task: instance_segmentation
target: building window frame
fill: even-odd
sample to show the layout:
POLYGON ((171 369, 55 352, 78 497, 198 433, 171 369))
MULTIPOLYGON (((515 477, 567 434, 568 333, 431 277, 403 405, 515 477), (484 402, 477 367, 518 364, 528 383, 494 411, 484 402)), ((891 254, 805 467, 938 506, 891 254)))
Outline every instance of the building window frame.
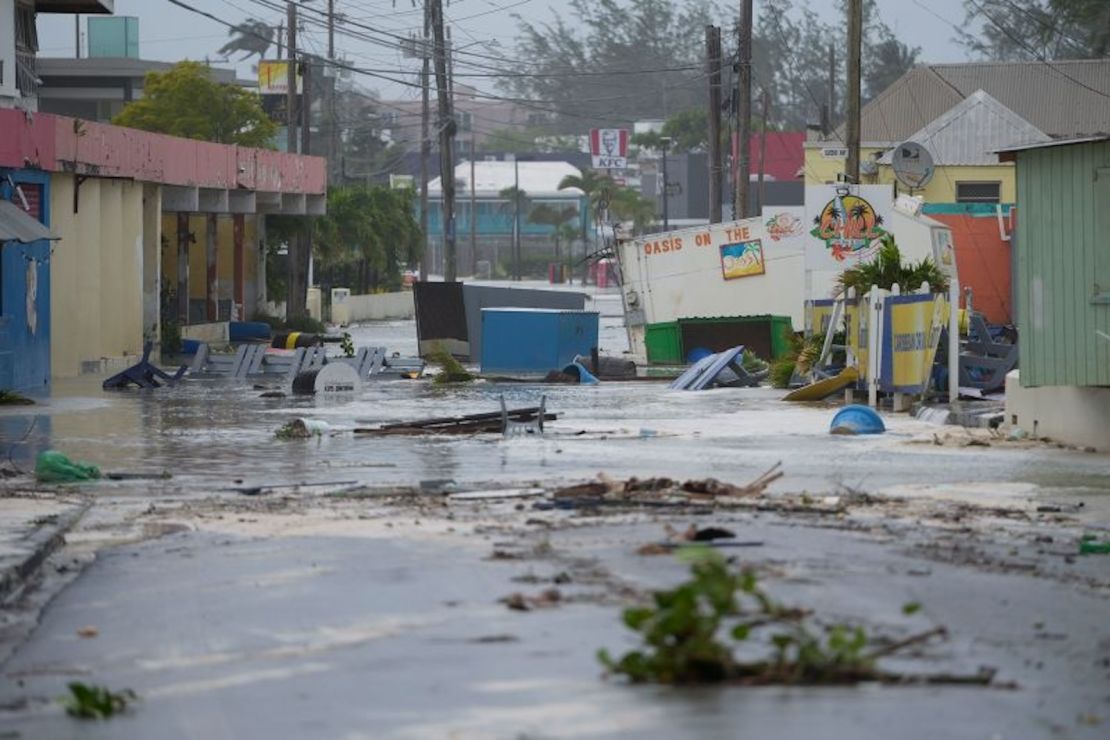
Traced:
POLYGON ((955 199, 957 203, 980 203, 997 204, 1001 203, 1001 181, 956 181, 955 186, 955 199), (993 195, 982 192, 976 193, 961 193, 961 188, 971 189, 976 188, 982 189, 990 187, 994 189, 993 195))

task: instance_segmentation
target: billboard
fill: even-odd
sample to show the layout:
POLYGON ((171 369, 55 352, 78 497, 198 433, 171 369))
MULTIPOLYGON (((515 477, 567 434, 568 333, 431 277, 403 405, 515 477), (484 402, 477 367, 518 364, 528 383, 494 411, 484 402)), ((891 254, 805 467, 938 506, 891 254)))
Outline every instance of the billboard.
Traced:
POLYGON ((595 169, 627 169, 629 134, 628 129, 592 129, 590 133, 590 152, 592 156, 592 164, 595 169))
MULTIPOLYGON (((273 95, 288 95, 288 70, 290 62, 286 60, 259 61, 258 70, 258 85, 259 93, 264 96, 273 95)), ((297 80, 297 94, 303 93, 303 78, 298 69, 297 80)))
POLYGON ((891 185, 820 185, 805 187, 805 222, 808 232, 806 251, 806 265, 808 270, 842 270, 873 258, 877 251, 881 238, 888 233, 893 205, 893 190, 891 185))

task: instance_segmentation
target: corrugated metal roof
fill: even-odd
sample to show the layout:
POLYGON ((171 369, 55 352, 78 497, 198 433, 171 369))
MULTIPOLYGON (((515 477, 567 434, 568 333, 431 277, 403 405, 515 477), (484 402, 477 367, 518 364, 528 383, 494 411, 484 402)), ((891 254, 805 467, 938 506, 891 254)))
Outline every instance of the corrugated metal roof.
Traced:
MULTIPOLYGON (((1007 146, 1051 141, 1050 137, 982 90, 978 90, 921 129, 907 138, 924 146, 931 154, 936 165, 989 165, 998 163, 997 150, 1007 146)), ((891 164, 893 153, 891 149, 879 161, 884 164, 891 164)))
POLYGON ((47 227, 10 201, 0 199, 0 242, 13 241, 24 243, 28 243, 43 239, 55 240, 59 238, 51 233, 47 227))
MULTIPOLYGON (((1110 133, 1110 59, 1040 62, 991 62, 919 66, 908 72, 864 107, 861 113, 861 140, 868 142, 901 143, 980 88, 1044 133, 1054 138, 1110 133)), ((843 142, 845 133, 842 125, 834 138, 843 142)))
POLYGON ((1004 162, 1012 162, 1014 153, 1027 151, 1031 149, 1046 149, 1050 146, 1070 146, 1074 144, 1092 144, 1110 140, 1110 134, 1100 134, 1096 136, 1079 136, 1073 139, 1054 139, 1050 141, 1025 144, 1017 144, 1010 146, 1005 146, 997 151, 1000 160, 1004 162))

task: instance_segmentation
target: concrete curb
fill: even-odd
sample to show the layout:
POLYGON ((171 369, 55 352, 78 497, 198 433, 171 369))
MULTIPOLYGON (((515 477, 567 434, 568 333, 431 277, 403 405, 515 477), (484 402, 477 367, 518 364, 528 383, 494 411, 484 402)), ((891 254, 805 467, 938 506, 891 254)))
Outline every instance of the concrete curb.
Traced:
POLYGON ((39 527, 25 539, 29 544, 29 552, 19 556, 17 561, 0 567, 0 604, 4 604, 40 568, 44 561, 65 543, 65 536, 80 520, 91 506, 93 502, 85 502, 59 515, 54 522, 39 527))

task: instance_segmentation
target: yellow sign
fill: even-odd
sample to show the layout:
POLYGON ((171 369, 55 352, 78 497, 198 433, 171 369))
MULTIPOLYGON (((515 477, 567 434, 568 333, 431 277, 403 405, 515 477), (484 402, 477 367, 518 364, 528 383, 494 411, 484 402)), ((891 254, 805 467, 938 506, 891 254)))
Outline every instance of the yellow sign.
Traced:
POLYGON ((882 358, 881 387, 887 392, 922 393, 927 386, 941 331, 947 324, 948 307, 944 296, 938 295, 917 295, 893 296, 886 299, 886 317, 883 334, 884 357, 882 358))
MULTIPOLYGON (((266 61, 259 61, 258 72, 258 79, 259 95, 288 95, 288 71, 290 63, 288 60, 280 60, 266 61)), ((298 72, 297 79, 297 94, 303 93, 303 78, 298 72)))

